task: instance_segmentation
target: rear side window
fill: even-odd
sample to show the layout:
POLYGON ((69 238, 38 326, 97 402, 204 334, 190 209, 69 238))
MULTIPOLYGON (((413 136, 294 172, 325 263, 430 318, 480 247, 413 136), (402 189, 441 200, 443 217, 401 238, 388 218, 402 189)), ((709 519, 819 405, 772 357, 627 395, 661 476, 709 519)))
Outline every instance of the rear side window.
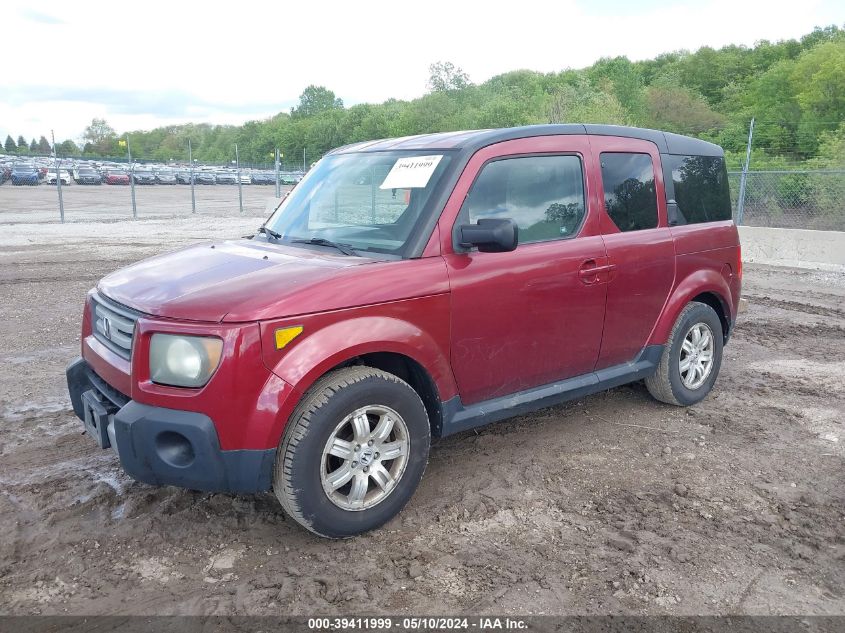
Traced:
POLYGON ((463 207, 471 223, 483 218, 511 218, 519 226, 519 242, 524 243, 568 238, 576 234, 585 216, 585 203, 583 173, 580 157, 572 155, 550 155, 521 157, 498 160, 486 164, 472 186, 463 207))
POLYGON ((677 224, 691 224, 727 220, 732 218, 731 204, 726 167, 723 157, 664 155, 664 173, 671 171, 671 178, 674 185, 674 198, 678 207, 678 215, 674 219, 677 224))
POLYGON ((658 224, 658 217, 654 170, 651 156, 647 154, 633 153, 602 153, 600 157, 605 206, 608 214, 619 230, 624 232, 655 228, 658 224))

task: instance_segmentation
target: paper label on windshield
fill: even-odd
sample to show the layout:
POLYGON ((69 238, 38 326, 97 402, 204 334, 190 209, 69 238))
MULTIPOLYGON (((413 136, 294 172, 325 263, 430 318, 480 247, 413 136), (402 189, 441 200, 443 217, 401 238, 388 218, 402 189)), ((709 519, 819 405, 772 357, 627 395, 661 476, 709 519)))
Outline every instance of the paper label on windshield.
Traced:
POLYGON ((414 188, 422 188, 426 186, 443 155, 429 155, 427 156, 416 156, 401 158, 395 162, 379 189, 414 188))

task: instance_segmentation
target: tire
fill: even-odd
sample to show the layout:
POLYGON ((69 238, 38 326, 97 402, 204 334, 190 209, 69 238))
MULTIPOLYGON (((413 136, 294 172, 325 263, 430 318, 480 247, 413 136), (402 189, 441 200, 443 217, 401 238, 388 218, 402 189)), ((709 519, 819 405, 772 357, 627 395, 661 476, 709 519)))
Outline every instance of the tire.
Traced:
MULTIPOLYGON (((704 399, 711 390, 720 370, 724 343, 722 323, 717 313, 707 304, 691 301, 681 312, 675 323, 655 373, 644 381, 652 397, 662 402, 678 406, 690 406, 704 399), (710 332, 712 343, 709 347, 711 362, 705 376, 696 374, 694 370, 696 358, 707 359, 706 349, 691 353, 683 346, 688 336, 694 338, 694 327, 703 335, 698 339, 700 343, 705 339, 704 333, 710 332), (688 364, 692 369, 682 370, 682 354, 684 362, 689 359, 693 362, 688 364)), ((688 341, 688 346, 695 350, 695 345, 688 341)), ((707 361, 702 360, 702 368, 707 361)))
POLYGON ((308 392, 290 418, 278 448, 273 477, 273 489, 284 510, 297 522, 315 534, 329 538, 348 538, 378 528, 398 514, 415 491, 427 464, 430 441, 430 427, 427 412, 417 392, 397 376, 372 368, 359 366, 336 370, 321 378, 308 392), (344 458, 329 451, 330 439, 341 442, 344 458), (383 440, 377 438, 368 446, 367 439, 389 425, 391 430, 383 440), (398 455, 395 459, 378 461, 380 449, 398 455), (332 491, 332 474, 337 482, 347 482, 332 491), (386 479, 386 485, 378 485, 376 476, 386 479), (363 475, 365 462, 373 466, 363 475), (354 425, 363 411, 364 421, 354 425), (344 479, 350 472, 354 473, 351 479, 344 479), (404 456, 398 453, 404 445, 404 456))

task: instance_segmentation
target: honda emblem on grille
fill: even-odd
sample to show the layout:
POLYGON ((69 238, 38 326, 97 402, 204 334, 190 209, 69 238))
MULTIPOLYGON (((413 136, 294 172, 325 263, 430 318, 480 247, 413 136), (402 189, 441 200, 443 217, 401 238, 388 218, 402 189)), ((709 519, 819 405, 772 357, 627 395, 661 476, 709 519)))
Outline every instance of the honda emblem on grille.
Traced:
POLYGON ((108 317, 102 317, 102 327, 103 333, 105 338, 111 340, 111 326, 110 321, 108 317))

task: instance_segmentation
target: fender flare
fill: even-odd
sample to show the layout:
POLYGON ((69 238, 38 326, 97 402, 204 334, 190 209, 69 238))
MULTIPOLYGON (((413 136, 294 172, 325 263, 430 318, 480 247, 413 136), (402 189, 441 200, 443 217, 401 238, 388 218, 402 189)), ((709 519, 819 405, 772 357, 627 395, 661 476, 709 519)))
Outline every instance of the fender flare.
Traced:
POLYGON ((731 293, 728 282, 720 272, 710 269, 693 272, 676 285, 666 303, 660 317, 650 335, 648 344, 666 345, 673 326, 683 308, 695 297, 704 293, 712 293, 719 299, 729 324, 733 322, 733 315, 730 301, 731 293))
POLYGON ((448 358, 448 341, 446 349, 429 334, 412 323, 392 317, 376 316, 363 316, 337 322, 312 333, 300 341, 281 357, 271 371, 295 389, 300 395, 305 393, 320 377, 335 367, 358 356, 373 353, 395 353, 408 357, 420 365, 428 374, 437 389, 439 400, 444 401, 457 395, 457 388, 448 358))

